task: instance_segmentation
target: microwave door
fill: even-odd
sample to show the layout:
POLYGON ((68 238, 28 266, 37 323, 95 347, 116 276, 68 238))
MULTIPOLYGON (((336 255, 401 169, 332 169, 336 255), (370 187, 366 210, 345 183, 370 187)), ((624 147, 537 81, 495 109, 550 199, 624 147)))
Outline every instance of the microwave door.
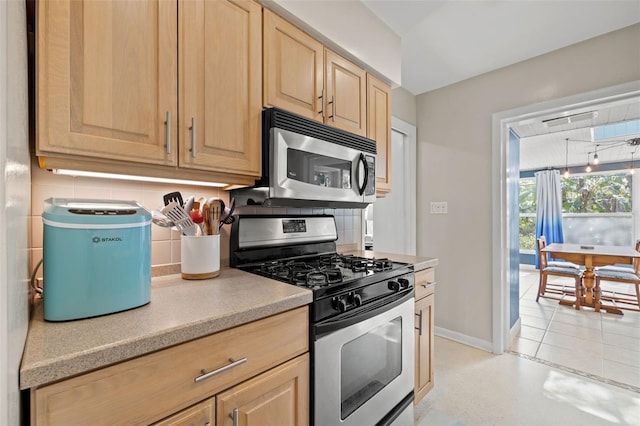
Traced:
POLYGON ((273 197, 309 200, 320 200, 346 202, 363 202, 363 197, 359 190, 354 171, 358 166, 360 154, 357 150, 273 127, 272 132, 271 146, 272 164, 270 180, 270 191, 273 197))

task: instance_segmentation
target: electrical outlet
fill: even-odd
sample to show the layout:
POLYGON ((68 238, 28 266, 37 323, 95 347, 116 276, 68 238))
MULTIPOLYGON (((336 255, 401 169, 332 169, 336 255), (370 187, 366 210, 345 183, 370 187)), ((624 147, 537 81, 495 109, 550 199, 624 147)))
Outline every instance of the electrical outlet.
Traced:
POLYGON ((430 205, 431 214, 447 214, 448 210, 448 203, 446 202, 431 202, 430 205))

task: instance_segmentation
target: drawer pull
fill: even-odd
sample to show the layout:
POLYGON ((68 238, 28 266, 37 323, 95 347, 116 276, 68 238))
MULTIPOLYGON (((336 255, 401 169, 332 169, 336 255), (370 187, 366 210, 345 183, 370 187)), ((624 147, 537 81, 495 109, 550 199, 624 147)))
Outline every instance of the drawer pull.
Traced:
POLYGON ((435 285, 436 283, 434 280, 433 282, 429 282, 425 284, 422 284, 422 287, 426 288, 431 285, 435 285))
POLYGON ((197 383, 224 372, 235 367, 247 362, 247 357, 235 361, 230 358, 229 360, 229 364, 217 369, 207 373, 203 368, 201 371, 202 375, 198 376, 193 381, 197 383))
POLYGON ((423 320, 423 313, 421 309, 420 312, 415 314, 415 315, 419 317, 419 327, 414 327, 415 329, 419 331, 419 336, 422 336, 423 330, 423 323, 422 318, 423 320))

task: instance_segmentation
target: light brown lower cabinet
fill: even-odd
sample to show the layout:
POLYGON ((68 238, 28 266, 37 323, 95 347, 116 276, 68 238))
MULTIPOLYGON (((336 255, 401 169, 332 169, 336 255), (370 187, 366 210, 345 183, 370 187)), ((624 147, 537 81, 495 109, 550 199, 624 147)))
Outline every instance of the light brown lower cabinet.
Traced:
POLYGON ((416 300, 415 305, 415 371, 414 404, 418 404, 424 397, 434 386, 433 362, 434 344, 434 313, 435 291, 435 272, 434 268, 429 268, 415 273, 415 296, 416 300))
POLYGON ((247 426, 277 425, 282 426, 302 426, 308 424, 309 418, 309 354, 304 354, 256 377, 240 384, 216 396, 186 409, 153 425, 156 426, 221 426, 226 425, 233 426, 241 424, 247 426))
POLYGON ((240 425, 251 426, 273 425, 284 426, 302 426, 308 424, 309 420, 309 357, 307 353, 297 358, 224 392, 216 397, 217 426, 227 425, 232 426, 240 425))
POLYGON ((215 398, 211 398, 186 409, 159 422, 154 424, 154 426, 213 426, 215 417, 215 398))
POLYGON ((309 399, 308 310, 305 306, 223 331, 77 376, 31 390, 31 425, 147 425, 160 421, 162 425, 206 424, 215 425, 213 417, 213 404, 231 409, 218 419, 218 425, 233 425, 227 416, 237 408, 239 415, 246 415, 255 424, 303 425, 308 422, 309 399), (283 421, 279 418, 270 423, 263 421, 285 406, 283 421))

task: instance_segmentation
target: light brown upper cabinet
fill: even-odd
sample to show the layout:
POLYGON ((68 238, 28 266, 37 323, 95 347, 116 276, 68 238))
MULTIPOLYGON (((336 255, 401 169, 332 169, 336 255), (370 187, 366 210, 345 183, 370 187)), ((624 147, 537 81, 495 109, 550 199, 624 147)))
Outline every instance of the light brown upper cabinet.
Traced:
POLYGON ((383 196, 391 190, 391 87, 369 74, 367 76, 367 137, 376 141, 377 148, 376 165, 376 196, 383 196))
POLYGON ((318 121, 323 121, 322 108, 322 101, 324 82, 324 49, 322 44, 301 30, 272 12, 265 8, 263 17, 264 63, 263 69, 264 75, 264 105, 275 106, 318 121))
POLYGON ((328 49, 325 49, 325 87, 326 91, 325 108, 326 121, 333 126, 365 137, 367 132, 366 123, 366 72, 352 63, 328 49))
POLYGON ((278 107, 362 136, 366 136, 366 71, 328 49, 324 48, 322 44, 301 30, 265 8, 263 29, 264 47, 264 105, 278 107))
POLYGON ((37 151, 42 167, 84 168, 89 170, 214 180, 231 183, 253 183, 253 177, 260 175, 261 47, 261 6, 249 0, 205 1, 146 0, 132 1, 67 1, 38 1, 37 28, 37 151))
POLYGON ((262 33, 261 28, 261 6, 249 0, 207 1, 184 0, 179 3, 179 68, 180 166, 186 168, 208 169, 256 176, 260 174, 261 152, 262 33))
POLYGON ((174 2, 140 1, 133 2, 83 1, 39 1, 38 6, 37 87, 38 153, 59 153, 169 165, 177 164, 176 150, 177 76, 177 8, 174 2), (169 127, 165 122, 169 116, 169 127), (169 141, 173 146, 165 146, 169 141))

